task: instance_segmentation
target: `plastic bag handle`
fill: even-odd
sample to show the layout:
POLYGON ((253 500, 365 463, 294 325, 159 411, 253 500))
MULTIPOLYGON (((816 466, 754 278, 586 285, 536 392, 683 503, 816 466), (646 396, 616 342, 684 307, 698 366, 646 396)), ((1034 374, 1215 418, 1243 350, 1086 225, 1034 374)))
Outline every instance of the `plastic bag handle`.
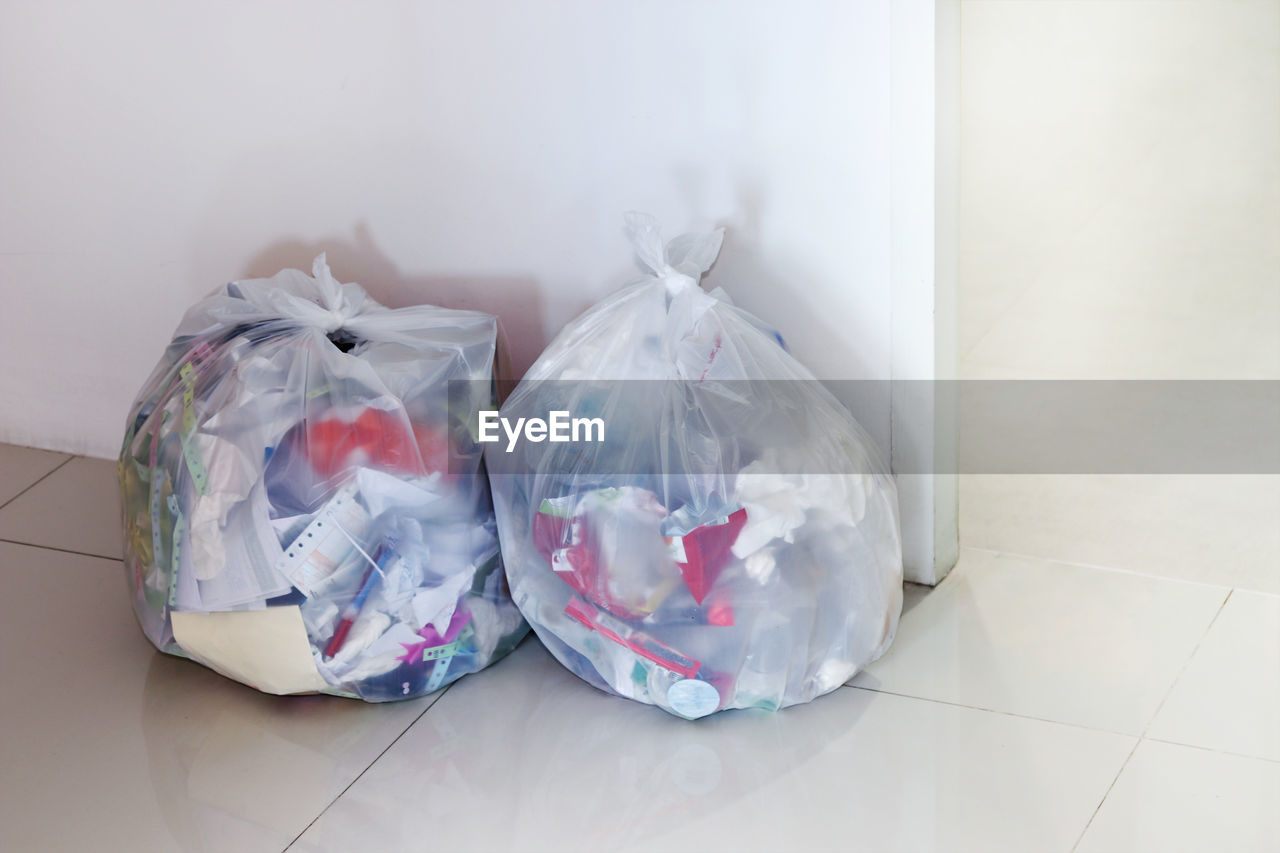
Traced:
POLYGON ((308 314, 310 323, 323 329, 326 334, 336 331, 357 314, 360 306, 348 299, 342 285, 333 276, 327 263, 326 253, 323 252, 313 260, 312 273, 316 283, 321 302, 317 307, 325 312, 324 316, 315 313, 312 302, 305 302, 299 306, 299 313, 308 314))
MULTIPOLYGON (((357 285, 343 285, 334 278, 328 266, 324 252, 313 260, 312 278, 297 270, 284 270, 271 280, 281 282, 280 286, 263 286, 241 289, 237 296, 245 302, 246 314, 256 309, 264 319, 286 318, 304 326, 318 328, 327 335, 347 325, 359 315, 368 311, 364 291, 357 285)), ((260 284, 256 280, 250 284, 260 284)))
POLYGON ((690 285, 696 285, 714 263, 723 244, 724 228, 718 228, 709 233, 680 235, 663 245, 659 224, 654 217, 645 213, 632 211, 625 215, 627 231, 638 258, 650 272, 652 277, 664 281, 671 295, 690 285))

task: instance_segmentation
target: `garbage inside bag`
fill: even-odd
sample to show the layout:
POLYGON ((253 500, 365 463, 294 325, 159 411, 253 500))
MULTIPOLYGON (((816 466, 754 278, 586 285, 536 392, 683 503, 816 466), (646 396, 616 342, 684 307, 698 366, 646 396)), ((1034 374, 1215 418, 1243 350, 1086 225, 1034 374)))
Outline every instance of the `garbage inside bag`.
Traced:
POLYGON ((539 637, 563 664, 596 687, 693 719, 727 708, 782 708, 833 690, 886 650, 894 635, 902 603, 901 549, 895 488, 872 441, 843 406, 790 355, 776 330, 732 304, 721 289, 706 294, 698 283, 718 255, 722 233, 680 237, 663 246, 653 219, 633 213, 627 220, 647 277, 598 303, 562 331, 500 408, 504 428, 524 438, 487 444, 485 452, 512 596, 539 637), (603 438, 545 435, 526 425, 558 415, 600 419, 603 438))
POLYGON ((512 649, 527 629, 506 587, 481 449, 467 427, 480 407, 493 406, 497 322, 491 315, 426 306, 390 310, 376 303, 358 285, 335 282, 321 254, 311 275, 287 269, 272 278, 229 283, 191 308, 132 408, 118 466, 125 533, 124 561, 138 619, 146 636, 162 651, 187 656, 269 693, 324 692, 382 702, 425 694, 481 668, 512 649))

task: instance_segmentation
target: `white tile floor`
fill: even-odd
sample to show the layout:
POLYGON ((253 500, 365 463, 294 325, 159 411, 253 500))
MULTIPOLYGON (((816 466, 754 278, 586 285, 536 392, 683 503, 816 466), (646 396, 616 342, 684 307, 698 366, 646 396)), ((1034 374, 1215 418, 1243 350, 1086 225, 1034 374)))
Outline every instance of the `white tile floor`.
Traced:
MULTIPOLYGON (((1280 851, 1280 477, 973 476, 962 479, 962 561, 937 590, 911 588, 898 639, 885 659, 827 698, 777 714, 732 712, 691 724, 587 688, 530 640, 504 661, 429 698, 384 707, 328 697, 265 697, 186 661, 155 654, 134 625, 123 578, 112 464, 0 445, 0 634, 6 690, 0 691, 0 850, 715 850, 852 848, 879 851, 1280 851)), ((966 0, 963 5, 961 375, 978 378, 1280 377, 1280 0, 966 0)))
POLYGON ((111 518, 116 510, 112 464, 0 445, 0 487, 17 496, 0 506, 0 565, 7 593, 0 605, 0 646, 23 651, 5 657, 0 739, 8 783, 0 805, 0 849, 235 850, 472 849, 476 850, 673 849, 828 849, 843 839, 873 850, 1275 850, 1280 842, 1280 595, 965 548, 959 567, 935 590, 912 587, 898 638, 889 655, 832 696, 779 714, 732 712, 691 724, 593 690, 556 664, 532 638, 505 661, 433 697, 376 707, 330 697, 269 697, 199 667, 154 652, 133 623, 111 518), (55 519, 83 519, 75 531, 58 530, 55 519))
MULTIPOLYGON (((962 14, 960 377, 967 379, 1280 379, 1280 1, 964 0, 962 14)), ((1075 846, 1076 851, 1275 851, 1280 841, 1280 475, 1116 475, 974 475, 961 477, 961 537, 967 549, 956 574, 916 607, 891 655, 853 683, 1140 736, 1075 846), (915 619, 931 615, 916 635, 915 619)))

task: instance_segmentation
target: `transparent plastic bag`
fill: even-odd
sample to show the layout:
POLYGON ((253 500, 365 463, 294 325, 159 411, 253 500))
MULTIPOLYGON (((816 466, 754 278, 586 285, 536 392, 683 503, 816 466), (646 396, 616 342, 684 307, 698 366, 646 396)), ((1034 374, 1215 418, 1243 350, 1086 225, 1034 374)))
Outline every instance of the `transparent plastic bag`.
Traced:
POLYGON ((693 719, 728 707, 778 709, 832 691, 885 651, 892 640, 902 604, 901 548, 895 488, 871 440, 846 409, 791 356, 778 332, 730 303, 721 289, 705 294, 697 283, 718 254, 723 234, 685 235, 663 246, 653 219, 633 213, 627 223, 647 277, 605 299, 565 327, 500 409, 508 425, 561 412, 600 419, 602 439, 501 441, 485 446, 506 568, 514 599, 544 644, 564 665, 596 687, 693 719))
POLYGON ((391 311, 375 302, 358 285, 336 283, 321 255, 312 275, 288 269, 268 279, 232 282, 190 308, 131 410, 118 467, 125 534, 124 561, 139 623, 160 650, 194 659, 271 694, 325 692, 379 702, 426 694, 486 665, 513 648, 527 629, 508 595, 480 448, 466 426, 477 408, 493 405, 497 319, 483 313, 422 306, 391 311))

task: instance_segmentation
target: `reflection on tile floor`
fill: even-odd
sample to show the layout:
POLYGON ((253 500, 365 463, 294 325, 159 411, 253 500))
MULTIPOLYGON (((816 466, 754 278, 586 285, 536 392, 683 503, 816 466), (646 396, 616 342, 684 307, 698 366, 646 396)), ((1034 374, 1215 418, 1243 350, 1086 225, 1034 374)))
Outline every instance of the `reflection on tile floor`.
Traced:
MULTIPOLYGON (((0 603, 0 644, 23 653, 7 655, 0 701, 0 752, 6 760, 6 795, 0 798, 0 849, 254 850, 447 849, 822 849, 854 835, 867 850, 922 850, 1163 850, 1213 837, 1239 842, 1232 850, 1266 849, 1278 830, 1269 809, 1280 781, 1278 596, 966 548, 958 569, 936 590, 912 586, 898 638, 886 658, 829 697, 780 713, 732 712, 692 723, 596 691, 561 668, 532 637, 506 660, 434 697, 376 707, 332 697, 264 696, 189 662, 155 653, 134 624, 119 560, 70 552, 102 547, 105 538, 55 539, 47 529, 27 531, 45 547, 0 541, 6 595, 0 603), (66 803, 76 802, 76 820, 66 820, 66 803), (1230 803, 1215 812, 1206 798, 1230 803)), ((6 508, 23 520, 54 516, 67 495, 102 495, 102 462, 74 459, 51 487, 22 490, 48 473, 35 466, 5 486, 23 493, 6 508)))
POLYGON ((855 686, 1133 735, 1140 735, 1228 595, 1228 589, 965 550, 959 564, 946 581, 903 617, 892 651, 853 680, 855 686))
POLYGON ((0 542, 0 565, 6 594, 0 601, 0 646, 7 649, 0 703, 0 752, 4 757, 6 786, 0 801, 0 850, 148 850, 281 850, 434 701, 434 697, 386 706, 363 706, 334 697, 271 697, 249 690, 191 662, 155 653, 134 622, 120 561, 0 542), (68 819, 68 803, 74 803, 74 819, 68 819))
POLYGON ((451 691, 300 839, 301 850, 410 849, 423 844, 491 850, 629 849, 734 850, 820 849, 851 827, 875 850, 955 848, 1022 849, 1068 848, 1133 746, 1133 738, 851 688, 781 714, 745 711, 722 714, 692 725, 647 706, 605 695, 575 678, 532 641, 492 671, 463 681, 451 691))

